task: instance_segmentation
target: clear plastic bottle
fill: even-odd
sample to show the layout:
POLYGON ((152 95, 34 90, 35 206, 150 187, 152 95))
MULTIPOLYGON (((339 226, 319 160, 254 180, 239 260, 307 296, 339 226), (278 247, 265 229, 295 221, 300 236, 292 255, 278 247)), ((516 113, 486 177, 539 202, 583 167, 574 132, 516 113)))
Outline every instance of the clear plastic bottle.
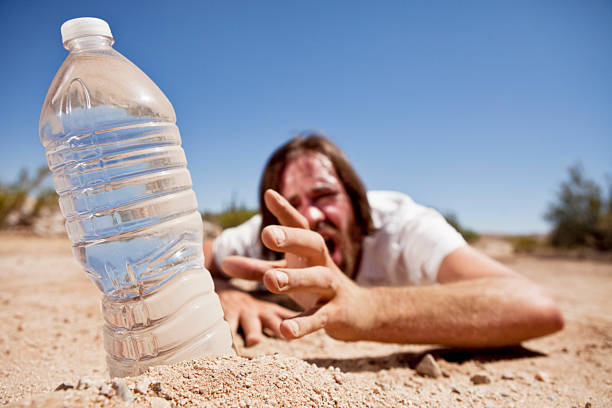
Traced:
POLYGON ((172 105, 150 78, 112 47, 114 41, 107 22, 94 18, 81 18, 66 21, 61 28, 64 47, 70 51, 51 84, 41 112, 39 131, 60 203, 75 256, 103 294, 104 340, 110 374, 114 376, 138 375, 149 366, 174 362, 206 355, 233 354, 231 335, 209 272, 205 269, 202 247, 202 223, 186 162, 172 105))

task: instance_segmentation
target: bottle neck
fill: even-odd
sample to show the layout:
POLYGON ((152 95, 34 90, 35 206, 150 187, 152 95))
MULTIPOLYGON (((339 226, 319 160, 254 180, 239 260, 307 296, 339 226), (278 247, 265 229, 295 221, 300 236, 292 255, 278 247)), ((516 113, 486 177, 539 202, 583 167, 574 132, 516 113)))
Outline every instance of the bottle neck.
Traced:
POLYGON ((72 52, 76 52, 80 51, 100 49, 106 49, 111 48, 112 44, 114 43, 114 39, 112 37, 100 36, 85 36, 72 39, 68 41, 64 44, 64 48, 72 52))

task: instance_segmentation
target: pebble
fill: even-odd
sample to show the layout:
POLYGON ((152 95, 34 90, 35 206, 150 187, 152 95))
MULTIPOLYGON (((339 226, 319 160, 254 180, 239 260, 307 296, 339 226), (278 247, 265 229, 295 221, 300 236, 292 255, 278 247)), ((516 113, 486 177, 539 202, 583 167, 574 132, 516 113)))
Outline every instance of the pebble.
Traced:
POLYGON ((421 360, 417 366, 416 370, 420 375, 429 377, 436 378, 440 377, 442 373, 440 368, 431 354, 427 353, 421 360))
POLYGON ((514 380, 515 377, 514 376, 512 373, 503 373, 501 377, 502 379, 507 380, 514 380))
POLYGON ((537 372, 534 376, 535 379, 541 382, 549 382, 549 377, 547 373, 545 372, 539 371, 541 372, 537 372))
POLYGON ((114 393, 113 389, 106 384, 104 384, 100 387, 99 394, 107 397, 110 398, 114 395, 114 393))
POLYGON ((104 380, 100 378, 92 378, 85 376, 80 378, 77 385, 77 389, 99 388, 101 387, 104 382, 104 380))
POLYGON ((63 382, 57 386, 54 391, 58 391, 71 389, 75 388, 73 384, 68 382, 63 382))
POLYGON ((487 374, 481 373, 483 374, 478 374, 474 375, 470 378, 471 382, 476 385, 484 384, 488 384, 491 383, 491 379, 487 374))
POLYGON ((116 392, 119 397, 125 402, 132 402, 134 398, 134 396, 132 392, 126 385, 123 381, 118 380, 114 380, 112 384, 113 388, 116 392))
POLYGON ((151 384, 151 389, 155 392, 160 393, 162 390, 162 385, 160 381, 156 381, 152 383, 151 384))
POLYGON ((170 403, 166 400, 162 398, 156 397, 152 397, 151 396, 150 401, 151 408, 171 408, 170 403))
POLYGON ((150 384, 150 380, 146 378, 145 378, 137 382, 134 388, 134 391, 144 395, 146 395, 150 384))

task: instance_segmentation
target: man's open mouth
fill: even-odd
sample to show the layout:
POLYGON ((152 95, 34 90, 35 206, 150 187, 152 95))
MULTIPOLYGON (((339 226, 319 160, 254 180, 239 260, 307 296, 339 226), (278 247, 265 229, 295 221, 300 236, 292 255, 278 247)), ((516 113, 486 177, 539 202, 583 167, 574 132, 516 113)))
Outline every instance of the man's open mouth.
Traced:
POLYGON ((335 248, 336 245, 335 245, 334 241, 330 238, 326 238, 325 241, 328 251, 330 255, 333 255, 335 248))

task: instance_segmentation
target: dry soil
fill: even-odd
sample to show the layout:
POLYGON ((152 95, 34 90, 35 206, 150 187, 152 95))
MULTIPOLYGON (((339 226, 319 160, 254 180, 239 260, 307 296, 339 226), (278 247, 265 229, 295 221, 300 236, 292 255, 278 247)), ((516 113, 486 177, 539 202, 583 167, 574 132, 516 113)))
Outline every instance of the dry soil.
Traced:
POLYGON ((73 258, 67 239, 46 239, 12 233, 1 233, 0 239, 0 404, 19 406, 133 406, 156 407, 191 406, 282 406, 343 407, 366 406, 567 407, 612 407, 612 263, 512 255, 503 242, 489 239, 479 244, 481 248, 547 288, 560 304, 566 319, 566 328, 559 334, 526 342, 522 346, 495 350, 455 350, 432 346, 392 345, 367 342, 347 343, 333 340, 320 332, 291 343, 269 338, 251 349, 238 342, 240 357, 205 359, 164 367, 157 367, 138 377, 112 380, 107 377, 101 336, 100 295, 73 258), (414 369, 426 353, 432 354, 443 374, 437 378, 423 377, 414 369))

